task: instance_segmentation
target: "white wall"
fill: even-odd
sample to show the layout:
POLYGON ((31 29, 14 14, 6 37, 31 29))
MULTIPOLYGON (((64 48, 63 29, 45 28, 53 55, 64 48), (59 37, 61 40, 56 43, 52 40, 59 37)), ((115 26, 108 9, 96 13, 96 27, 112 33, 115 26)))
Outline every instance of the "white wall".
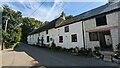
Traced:
MULTIPOLYGON (((46 34, 46 31, 40 32, 39 40, 40 39, 43 37, 44 39, 44 44, 50 44, 51 44, 51 40, 49 43, 47 43, 47 36, 49 36, 49 38, 53 38, 56 45, 59 46, 67 48, 72 48, 79 47, 79 48, 83 47, 83 39, 82 26, 82 22, 76 22, 78 23, 70 24, 69 27, 69 32, 64 32, 64 28, 65 26, 60 27, 55 29, 56 28, 50 29, 48 30, 48 34, 46 34), (77 42, 72 42, 71 39, 71 35, 73 34, 77 34, 77 42), (59 36, 63 36, 63 43, 59 43, 59 36)), ((30 36, 28 36, 28 42, 29 40, 28 44, 36 44, 37 43, 38 35, 39 34, 33 34, 32 36, 31 34, 32 40, 30 40, 30 36)), ((67 24, 66 26, 68 26, 67 24)))
MULTIPOLYGON (((55 32, 56 34, 54 27, 53 29, 49 29, 48 32, 48 34, 46 34, 46 31, 44 31, 40 32, 39 40, 40 38, 41 40, 43 36, 44 42, 43 43, 47 45, 47 44, 51 44, 51 40, 50 42, 47 42, 47 36, 49 36, 49 41, 51 37, 53 39, 56 41, 55 38, 55 34, 56 36, 55 32)), ((40 41, 40 43, 41 43, 41 42, 40 41)))
POLYGON ((119 39, 119 44, 120 42, 120 12, 119 10, 118 17, 118 29, 119 27, 118 31, 119 39))
POLYGON ((100 46, 99 43, 99 41, 90 41, 89 36, 89 32, 86 32, 86 30, 91 29, 97 28, 96 27, 96 23, 95 18, 91 19, 90 19, 83 22, 84 24, 84 29, 85 31, 84 30, 85 42, 86 48, 92 48, 94 50, 95 45, 96 46, 100 46))
POLYGON ((65 26, 58 28, 56 29, 57 35, 56 33, 57 37, 56 35, 57 40, 55 41, 57 41, 57 45, 63 47, 68 48, 72 48, 79 47, 79 48, 83 47, 83 39, 82 26, 82 22, 78 22, 73 24, 67 25, 66 26, 69 26, 69 32, 65 32, 64 29, 65 26), (73 34, 77 34, 77 42, 72 42, 71 39, 71 35, 73 34), (63 36, 63 43, 59 43, 59 36, 63 36))
MULTIPOLYGON (((51 44, 49 43, 51 42, 47 43, 47 36, 49 36, 49 38, 53 38, 56 45, 59 46, 67 48, 72 48, 76 47, 76 46, 80 48, 83 47, 83 37, 82 26, 82 22, 77 22, 69 25, 65 25, 68 26, 69 26, 69 32, 66 32, 65 34, 64 29, 65 26, 63 26, 55 29, 56 28, 50 29, 48 30, 48 34, 46 34, 46 31, 40 32, 40 34, 39 38, 41 39, 43 35, 44 39, 44 44, 51 44), (73 34, 77 34, 77 42, 71 42, 71 35, 73 34), (63 36, 63 43, 59 43, 59 36, 63 36)), ((100 26, 96 27, 96 23, 95 18, 94 18, 87 20, 83 21, 84 25, 84 29, 85 29, 84 33, 85 39, 85 44, 87 48, 92 48, 93 50, 95 46, 100 46, 99 41, 90 41, 89 38, 89 32, 86 32, 86 30, 91 29, 102 28, 108 26, 118 25, 118 21, 120 24, 120 19, 117 18, 119 18, 118 16, 120 15, 120 11, 118 15, 118 12, 114 12, 116 13, 113 13, 106 15, 107 19, 107 24, 109 25, 100 26)), ((115 51, 115 45, 119 42, 120 42, 118 38, 120 37, 120 35, 118 31, 119 31, 118 28, 115 28, 110 30, 112 38, 114 49, 115 51)), ((28 36, 29 45, 30 44, 36 44, 38 38, 38 34, 34 34, 30 36, 28 36), (30 39, 31 37, 31 41, 30 39)))
MULTIPOLYGON (((90 41, 89 38, 89 32, 86 32, 86 30, 90 30, 93 29, 91 30, 95 29, 99 29, 104 28, 110 26, 114 26, 118 25, 119 18, 118 20, 119 16, 118 18, 118 12, 113 12, 115 13, 108 14, 106 15, 107 21, 107 25, 99 26, 96 27, 96 23, 95 18, 94 18, 87 20, 84 21, 84 26, 85 32, 84 30, 85 34, 85 39, 86 45, 89 49, 89 47, 93 49, 94 49, 94 46, 100 46, 99 41, 90 41)), ((118 42, 119 39, 117 38, 119 37, 118 34, 118 28, 111 28, 110 30, 112 38, 113 46, 114 51, 115 49, 115 45, 118 44, 119 40, 118 42)))
MULTIPOLYGON (((112 40, 114 52, 116 50, 116 46, 119 42, 119 37, 118 28, 115 28, 110 30, 111 32, 112 40)), ((118 12, 113 13, 109 14, 107 16, 108 25, 118 25, 119 18, 118 20, 119 17, 117 16, 119 15, 118 12)))

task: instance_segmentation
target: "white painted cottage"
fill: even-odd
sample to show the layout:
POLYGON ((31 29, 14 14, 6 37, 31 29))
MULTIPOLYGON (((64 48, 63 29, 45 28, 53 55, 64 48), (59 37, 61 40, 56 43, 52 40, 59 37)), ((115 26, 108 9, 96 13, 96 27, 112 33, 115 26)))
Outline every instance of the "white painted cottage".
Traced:
POLYGON ((56 19, 41 27, 31 32, 29 36, 28 37, 28 44, 32 44, 37 45, 37 44, 41 46, 43 45, 47 45, 45 46, 50 45, 54 40, 54 43, 58 46, 64 47, 67 48, 72 48, 79 47, 79 48, 83 47, 83 38, 82 23, 80 22, 76 23, 67 25, 67 22, 69 22, 69 20, 65 20, 65 15, 63 12, 60 17, 56 19), (66 25, 62 26, 63 24, 61 23, 66 23, 66 25), (76 28, 77 26, 77 30, 76 28))
POLYGON ((116 46, 119 42, 120 44, 120 2, 110 2, 106 4, 97 8, 93 9, 89 11, 76 16, 70 19, 66 20, 65 18, 65 14, 63 12, 60 17, 39 28, 31 32, 27 38, 28 44, 32 44, 36 45, 39 44, 40 46, 45 45, 50 45, 54 40, 54 43, 58 46, 59 46, 67 48, 73 48, 77 47, 80 48, 82 47, 95 49, 93 48, 97 46, 101 47, 101 50, 115 51, 116 50, 116 46))

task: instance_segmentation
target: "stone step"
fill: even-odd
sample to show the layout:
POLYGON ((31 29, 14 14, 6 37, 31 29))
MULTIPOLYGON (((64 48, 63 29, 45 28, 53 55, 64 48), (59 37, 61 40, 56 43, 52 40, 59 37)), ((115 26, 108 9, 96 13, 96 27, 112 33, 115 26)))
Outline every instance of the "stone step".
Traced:
POLYGON ((111 62, 111 56, 113 53, 114 52, 105 51, 101 51, 101 54, 104 55, 104 59, 102 60, 107 61, 111 62))
POLYGON ((111 58, 105 58, 102 60, 111 62, 111 58))

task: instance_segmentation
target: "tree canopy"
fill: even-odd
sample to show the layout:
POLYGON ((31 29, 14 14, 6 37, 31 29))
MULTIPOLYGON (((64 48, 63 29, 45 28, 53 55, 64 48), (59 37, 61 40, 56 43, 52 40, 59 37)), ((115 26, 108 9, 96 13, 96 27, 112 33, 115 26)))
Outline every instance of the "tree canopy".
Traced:
POLYGON ((3 7, 2 18, 2 33, 3 41, 5 44, 6 49, 8 46, 9 48, 11 44, 12 45, 17 42, 20 41, 21 37, 21 30, 20 26, 18 26, 22 21, 22 13, 20 11, 16 11, 16 13, 14 10, 10 9, 8 5, 4 5, 3 7), (5 30, 5 26, 7 26, 6 28, 6 32, 5 30))
POLYGON ((25 42, 27 42, 27 37, 30 32, 35 29, 41 26, 42 26, 42 22, 37 20, 33 18, 24 17, 26 18, 22 18, 23 22, 23 25, 21 26, 22 30, 22 40, 20 41, 25 42))
POLYGON ((12 44, 13 46, 13 44, 22 40, 26 42, 27 38, 27 36, 29 33, 30 32, 34 29, 40 27, 42 24, 43 23, 33 18, 24 17, 23 19, 22 14, 20 11, 15 11, 11 9, 10 9, 8 5, 3 5, 2 20, 2 31, 1 29, 2 33, 3 41, 5 45, 6 48, 11 47, 12 44), (6 26, 7 28, 5 28, 6 26), (6 31, 4 30, 6 29, 6 31))
POLYGON ((67 19, 65 20, 75 17, 73 15, 71 15, 64 17, 67 19))
MULTIPOLYGON (((48 21, 45 21, 43 24, 42 22, 35 19, 36 18, 23 17, 21 12, 19 11, 15 11, 8 7, 10 6, 7 5, 3 5, 3 10, 1 14, 0 12, 0 17, 2 17, 2 20, 0 20, 2 23, 2 27, 1 25, 2 29, 0 29, 2 33, 0 34, 2 34, 3 42, 4 42, 6 47, 10 47, 9 46, 14 44, 15 43, 20 41, 25 42, 27 42, 27 37, 30 32, 39 27, 48 23, 48 21), (5 28, 6 27, 8 28, 5 28)), ((72 15, 70 15, 65 17, 67 18, 65 19, 69 19, 73 17, 72 15)))

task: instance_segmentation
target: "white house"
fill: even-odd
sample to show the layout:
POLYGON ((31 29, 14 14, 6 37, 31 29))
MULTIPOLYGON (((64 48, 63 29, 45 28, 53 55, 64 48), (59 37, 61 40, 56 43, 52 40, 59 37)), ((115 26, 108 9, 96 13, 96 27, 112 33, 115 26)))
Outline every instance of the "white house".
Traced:
POLYGON ((100 50, 114 51, 116 50, 116 46, 119 42, 120 44, 120 3, 119 1, 117 2, 110 2, 104 5, 97 8, 93 9, 89 11, 76 16, 70 19, 66 20, 65 18, 65 14, 63 12, 60 17, 39 28, 35 30, 30 33, 27 40, 28 42, 28 44, 39 44, 40 46, 45 45, 50 45, 54 40, 54 43, 58 46, 64 47, 67 48, 76 48, 74 47, 82 48, 80 47, 90 48, 94 49, 94 47, 98 46, 102 49, 100 50))
POLYGON ((54 40, 54 43, 58 46, 59 46, 67 48, 72 48, 79 47, 79 48, 83 47, 83 37, 82 24, 81 22, 70 24, 63 26, 64 24, 61 23, 65 23, 69 22, 69 20, 65 20, 65 15, 63 12, 60 17, 43 26, 31 32, 29 36, 28 37, 28 44, 32 44, 37 45, 37 44, 41 46, 44 45, 51 45, 51 44, 54 40), (77 29, 75 28, 78 27, 77 29))

